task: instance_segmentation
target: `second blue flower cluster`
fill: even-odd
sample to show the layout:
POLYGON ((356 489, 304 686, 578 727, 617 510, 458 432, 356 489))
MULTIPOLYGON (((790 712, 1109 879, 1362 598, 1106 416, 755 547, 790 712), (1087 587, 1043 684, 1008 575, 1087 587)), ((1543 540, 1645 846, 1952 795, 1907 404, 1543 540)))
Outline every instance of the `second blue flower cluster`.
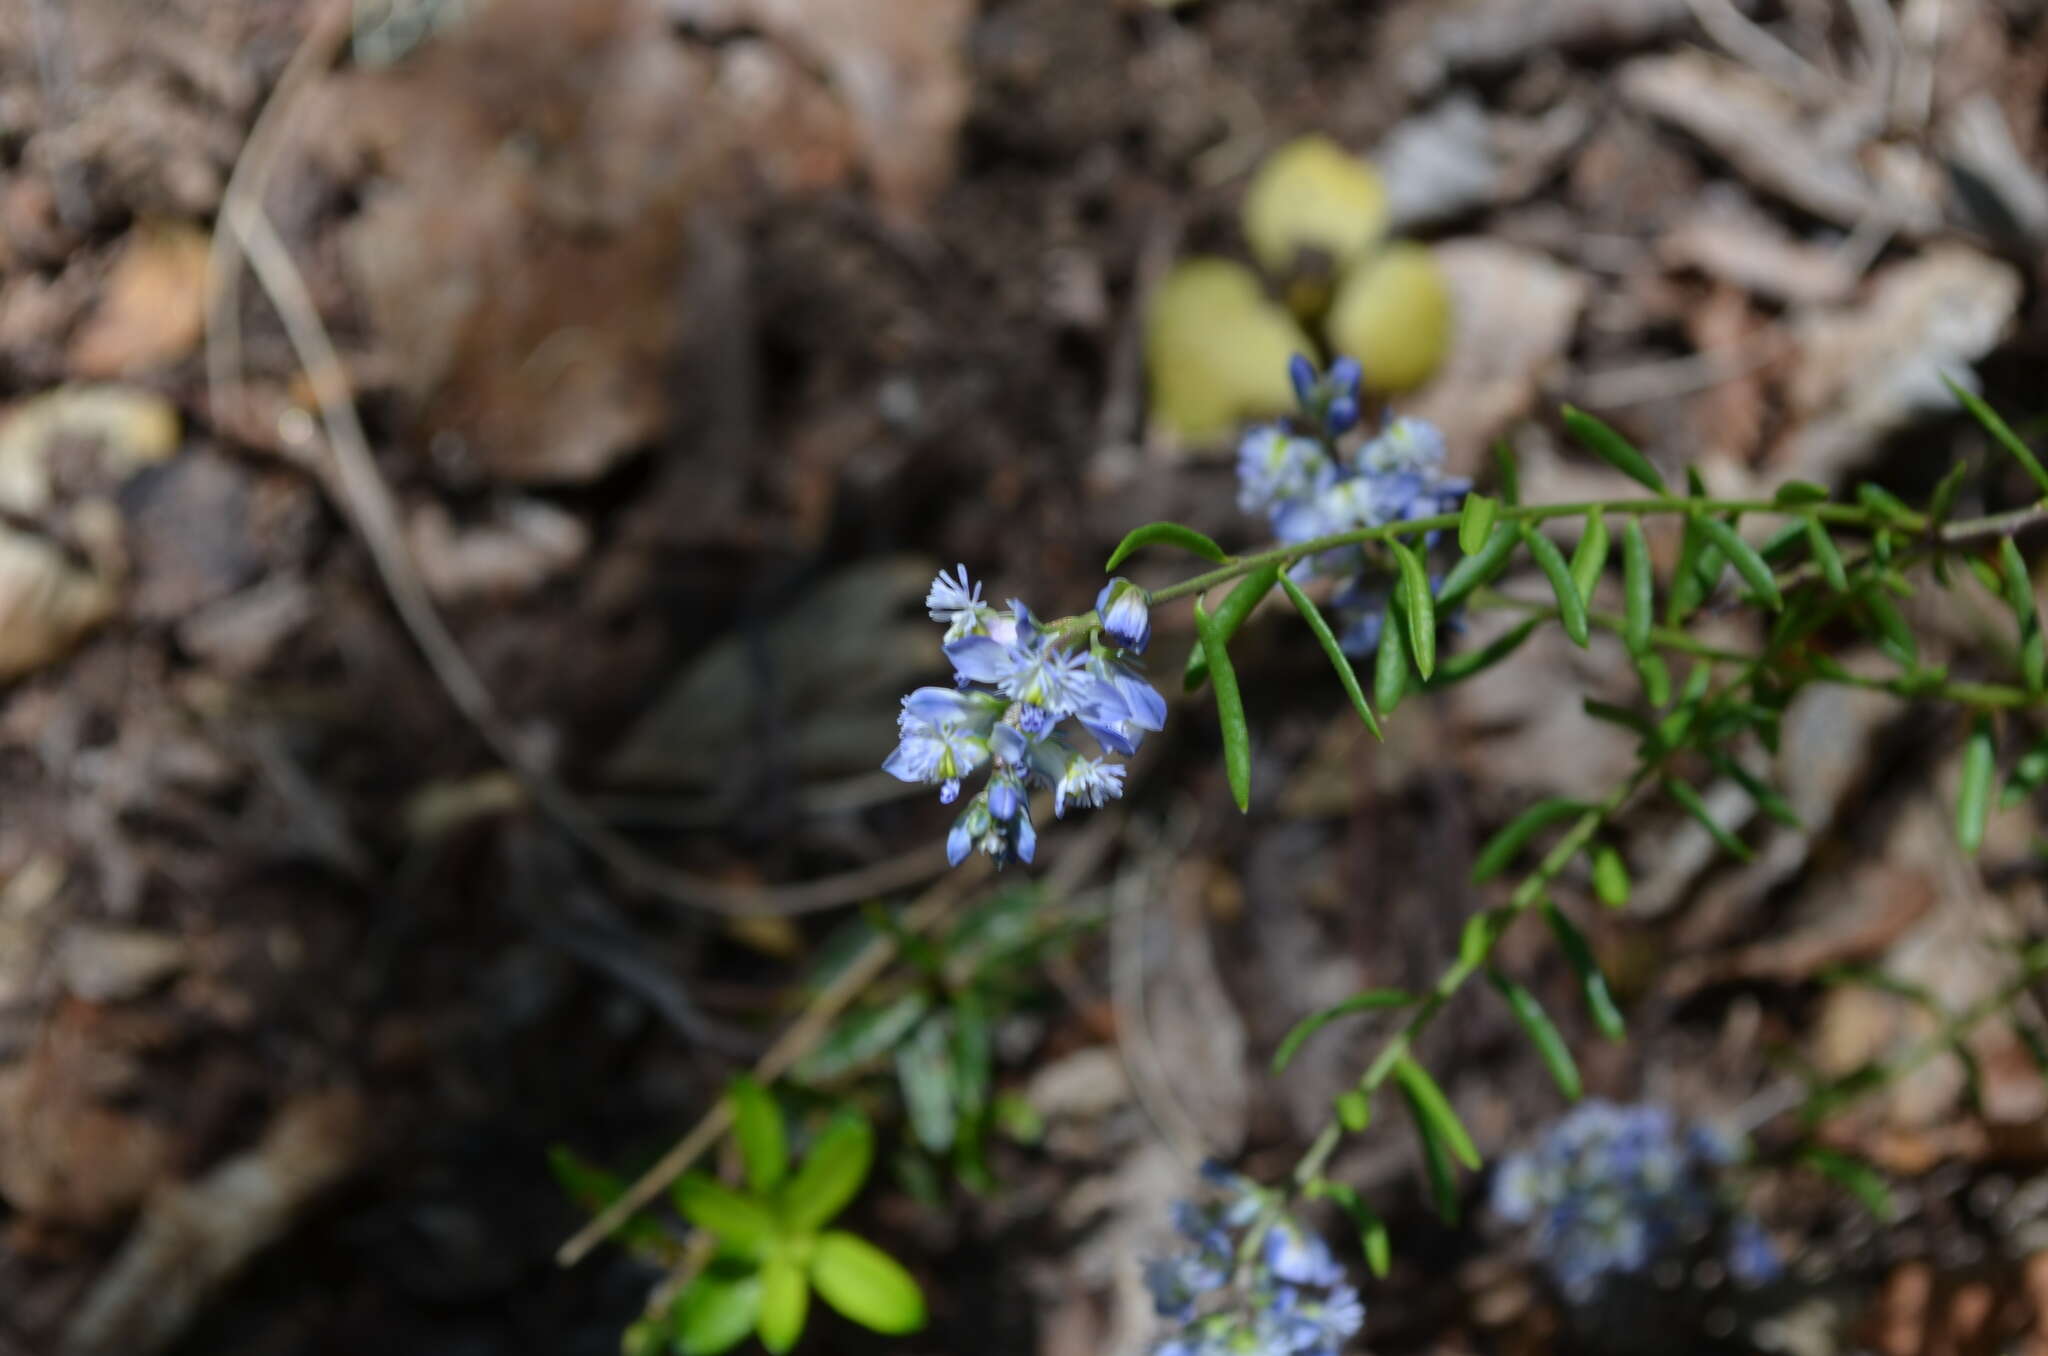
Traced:
MULTIPOLYGON (((1426 421, 1405 416, 1391 419, 1375 436, 1358 437, 1360 368, 1353 359, 1339 358, 1320 375, 1307 359, 1297 356, 1289 368, 1302 415, 1290 425, 1259 425, 1245 434, 1238 451, 1239 506, 1246 512, 1266 514, 1277 540, 1295 544, 1360 528, 1374 528, 1456 512, 1472 485, 1468 479, 1444 475, 1446 448, 1442 432, 1426 421)), ((1376 651, 1394 574, 1362 545, 1325 550, 1294 567, 1298 581, 1317 574, 1346 580, 1333 599, 1338 640, 1347 653, 1361 657, 1376 651)))
POLYGON ((1580 1303, 1592 1298, 1608 1277, 1641 1272, 1658 1261, 1716 1240, 1725 1243, 1728 1271, 1739 1282, 1758 1285, 1775 1277, 1782 1267, 1775 1247, 1754 1217, 1733 1207, 1722 1186, 1725 1171, 1739 1156, 1735 1143, 1704 1126, 1683 1126, 1670 1110, 1657 1105, 1618 1105, 1596 1100, 1583 1103, 1548 1129, 1536 1147, 1503 1160, 1493 1181, 1492 1208, 1504 1220, 1527 1227, 1531 1246, 1567 1297, 1580 1303))

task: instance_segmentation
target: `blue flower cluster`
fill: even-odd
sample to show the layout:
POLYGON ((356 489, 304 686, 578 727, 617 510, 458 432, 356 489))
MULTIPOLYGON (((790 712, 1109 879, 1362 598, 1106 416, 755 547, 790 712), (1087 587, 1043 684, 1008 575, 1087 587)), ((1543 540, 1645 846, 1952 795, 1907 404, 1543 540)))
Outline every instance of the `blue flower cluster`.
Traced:
POLYGON ((1735 1143, 1703 1126, 1682 1126, 1670 1110, 1656 1105, 1621 1106, 1596 1100, 1584 1102, 1550 1128, 1535 1149, 1508 1157, 1497 1170, 1492 1189, 1492 1210, 1510 1223, 1529 1227, 1532 1246, 1566 1296, 1580 1303, 1591 1298, 1608 1276, 1640 1272, 1656 1261, 1717 1238, 1726 1243, 1728 1272, 1742 1284, 1761 1284, 1777 1276, 1782 1265, 1775 1246, 1753 1216, 1731 1207, 1719 1184, 1724 1169, 1739 1156, 1735 1143))
POLYGON ((1176 1202, 1172 1217, 1181 1248, 1147 1263, 1144 1276, 1159 1315, 1172 1327, 1153 1347, 1152 1356, 1336 1356, 1364 1324, 1364 1304, 1323 1240, 1284 1215, 1277 1196, 1212 1165, 1203 1175, 1218 1189, 1218 1197, 1203 1203, 1176 1202))
MULTIPOLYGON (((1410 417, 1391 418, 1375 436, 1353 436, 1360 417, 1358 363, 1339 357, 1322 375, 1304 358, 1297 355, 1289 368, 1302 415, 1290 424, 1261 425, 1247 432, 1238 448, 1239 506, 1248 513, 1264 513, 1281 543, 1301 542, 1354 529, 1378 527, 1456 512, 1472 485, 1468 479, 1443 475, 1446 441, 1432 424, 1410 417)), ((1332 600, 1339 617, 1333 627, 1344 650, 1357 657, 1376 650, 1388 596, 1395 577, 1386 561, 1359 545, 1322 552, 1294 567, 1298 581, 1318 574, 1347 580, 1332 600)))
POLYGON ((1131 755, 1146 733, 1163 729, 1166 703, 1127 656, 1142 653, 1150 637, 1146 593, 1119 577, 1104 587, 1097 599, 1097 622, 1085 650, 1075 650, 1013 598, 1005 612, 988 605, 963 565, 937 576, 925 601, 931 619, 946 624, 943 650, 955 669, 956 687, 922 687, 904 697, 898 720, 899 742, 882 767, 903 781, 939 785, 942 804, 956 801, 964 779, 987 766, 988 784, 965 805, 947 838, 948 859, 956 866, 978 847, 1001 865, 1013 858, 1031 862, 1037 841, 1027 800, 1033 787, 1051 788, 1057 817, 1071 804, 1094 807, 1122 795, 1124 766, 1075 750, 1061 726, 1071 717, 1106 754, 1131 755))

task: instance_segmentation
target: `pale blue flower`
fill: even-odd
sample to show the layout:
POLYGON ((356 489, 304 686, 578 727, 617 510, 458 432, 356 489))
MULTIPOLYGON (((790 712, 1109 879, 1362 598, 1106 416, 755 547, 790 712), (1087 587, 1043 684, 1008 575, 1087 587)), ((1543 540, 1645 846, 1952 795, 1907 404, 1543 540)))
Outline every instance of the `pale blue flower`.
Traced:
POLYGON ((1074 754, 1055 785, 1055 818, 1062 817, 1069 801, 1085 808, 1094 808, 1121 795, 1125 771, 1122 766, 1074 754))
POLYGON ((1144 590, 1120 576, 1110 580, 1097 595, 1096 608, 1104 635, 1117 647, 1139 655, 1146 649, 1150 636, 1149 601, 1144 590))
POLYGON ((1391 420, 1377 436, 1368 441, 1358 454, 1358 463, 1365 473, 1380 475, 1401 472, 1433 474, 1444 464, 1447 456, 1447 445, 1441 431, 1427 421, 1408 416, 1401 416, 1391 420))
POLYGON ((970 581, 965 565, 957 565, 957 580, 943 571, 935 578, 925 601, 930 619, 947 624, 946 640, 951 641, 984 631, 995 614, 994 609, 983 602, 980 584, 970 581))
POLYGON ((1238 453, 1239 507, 1247 513, 1269 512, 1284 503, 1313 495, 1336 479, 1338 469, 1315 439, 1291 435, 1277 426, 1267 425, 1251 428, 1240 441, 1238 453))

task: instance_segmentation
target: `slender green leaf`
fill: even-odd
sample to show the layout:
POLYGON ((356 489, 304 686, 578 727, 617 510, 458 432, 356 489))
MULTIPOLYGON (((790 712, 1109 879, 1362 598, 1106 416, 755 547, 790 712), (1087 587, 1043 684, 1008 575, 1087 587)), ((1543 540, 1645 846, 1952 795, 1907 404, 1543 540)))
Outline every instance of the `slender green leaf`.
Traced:
MULTIPOLYGON (((1280 562, 1272 562, 1254 570, 1236 583, 1212 615, 1217 631, 1226 643, 1234 637, 1252 611, 1270 591, 1281 571, 1280 562)), ((1191 693, 1199 689, 1208 677, 1207 653, 1199 642, 1191 651, 1183 676, 1183 689, 1191 693)))
POLYGON ((777 1253, 764 1261, 761 1273, 761 1295, 756 1331, 764 1347, 776 1356, 781 1356, 792 1348, 800 1337, 806 1324, 810 1284, 796 1261, 789 1254, 777 1253))
POLYGON ((1482 1161, 1474 1143, 1441 1088, 1426 1070, 1411 1057, 1403 1055, 1396 1063, 1393 1072, 1402 1090, 1408 1095, 1428 1138, 1439 1139, 1455 1160, 1473 1172, 1480 1169, 1482 1161))
POLYGON ((775 1215, 764 1202, 741 1194, 702 1173, 691 1172, 676 1180, 670 1194, 680 1212, 694 1225, 717 1237, 724 1246, 743 1255, 758 1256, 779 1233, 775 1215))
POLYGON ((1272 1059, 1272 1070, 1276 1075, 1284 1071, 1306 1041, 1331 1022, 1356 1013, 1394 1008, 1408 1005, 1416 1001, 1413 995, 1398 989, 1378 988, 1363 991, 1349 998, 1311 1014, 1295 1024, 1281 1041, 1272 1059))
POLYGON ((1408 688, 1411 671, 1407 653, 1407 642, 1396 595, 1390 594, 1384 607, 1375 664, 1373 700, 1382 714, 1391 716, 1408 688))
POLYGON ((1533 994, 1525 987, 1496 969, 1488 967, 1488 979, 1507 1003, 1511 1012, 1533 1044, 1560 1090, 1568 1100, 1577 1100, 1582 1092, 1582 1079, 1562 1037, 1533 994))
POLYGON ((1880 646, 1897 662, 1908 668, 1916 667, 1918 660, 1917 641, 1910 627, 1890 600, 1874 589, 1866 589, 1859 597, 1880 646))
POLYGON ((1364 1202, 1356 1190, 1345 1184, 1318 1177, 1307 1184, 1305 1194, 1311 1199, 1326 1199, 1335 1201, 1350 1217, 1360 1233, 1361 1246, 1369 1266, 1375 1276, 1384 1279, 1390 1267, 1391 1253, 1390 1237, 1386 1224, 1364 1202))
POLYGON ((1702 600, 1708 590, 1700 577, 1700 563, 1708 548, 1703 535, 1697 526, 1697 515, 1688 515, 1683 526, 1679 555, 1665 602, 1664 622, 1667 627, 1678 628, 1702 600))
POLYGON ((1549 900, 1545 898, 1543 906, 1545 920, 1579 983, 1590 1014, 1599 1030, 1611 1040, 1619 1041, 1625 1038, 1625 1023, 1588 941, 1576 925, 1549 900))
POLYGON ((866 1119, 854 1111, 840 1111, 820 1134, 794 1176, 785 1183, 780 1196, 780 1215, 790 1230, 799 1233, 812 1232, 839 1214, 858 1192, 871 1169, 874 1148, 873 1133, 866 1119))
POLYGON ((1625 862, 1618 850, 1611 845, 1602 844, 1594 849, 1591 861, 1591 878, 1596 897, 1609 908, 1622 908, 1628 904, 1631 892, 1631 883, 1625 862))
POLYGON ((1591 717, 1616 726, 1637 735, 1652 746, 1662 744, 1661 736, 1655 724, 1648 716, 1625 707, 1589 697, 1582 699, 1582 709, 1591 717))
POLYGON ((964 1118, 975 1118, 986 1105, 990 1095, 993 1076, 993 1039, 987 1005, 978 989, 965 989, 954 998, 951 1051, 957 1107, 964 1118))
POLYGON ((821 1297, 843 1316, 873 1331, 887 1335, 903 1335, 921 1330, 927 1320, 924 1294, 906 1269, 887 1253, 855 1235, 842 1231, 829 1231, 819 1238, 811 1260, 811 1280, 821 1297))
POLYGON ((1781 566, 1792 553, 1793 548, 1805 540, 1807 519, 1794 519, 1783 524, 1773 532, 1757 550, 1759 555, 1775 568, 1781 566))
POLYGON ((1520 504, 1520 490, 1518 458, 1509 440, 1504 437, 1497 440, 1492 449, 1500 485, 1500 496, 1505 504, 1512 506, 1520 504))
POLYGON ((1433 689, 1446 688, 1486 670, 1510 656, 1534 633, 1542 619, 1532 616, 1479 649, 1463 651, 1441 661, 1429 685, 1433 689))
POLYGON ((1721 550, 1751 589, 1773 611, 1782 609, 1783 600, 1769 565, 1762 558, 1740 535, 1735 527, 1712 515, 1702 515, 1697 520, 1700 528, 1710 542, 1721 550))
POLYGON ((1115 571, 1122 562, 1139 549, 1151 545, 1169 545, 1194 554, 1217 564, 1229 563, 1230 556, 1209 537, 1185 525, 1169 522, 1154 522, 1132 530, 1122 540, 1104 566, 1105 573, 1115 571))
POLYGON ((1965 744, 1955 816, 1957 839, 1966 852, 1974 856, 1981 847, 1989 811, 1991 782, 1995 773, 1993 731, 1988 716, 1979 715, 1965 744))
POLYGON ((1602 509, 1597 505, 1586 515, 1585 526, 1570 562, 1570 571, 1582 599, 1588 608, 1592 607, 1594 591, 1606 564, 1610 548, 1610 536, 1602 509))
POLYGON ((1865 481, 1857 486, 1856 497, 1862 505, 1883 518, 1891 520, 1900 526, 1910 528, 1917 517, 1913 510, 1895 495, 1874 483, 1865 481))
POLYGON ((1949 518, 1961 487, 1969 471, 1968 463, 1959 458, 1938 483, 1929 501, 1928 516, 1935 524, 1943 523, 1949 518))
POLYGON ((1778 505, 1792 507, 1824 502, 1831 497, 1829 491, 1823 487, 1809 482, 1794 480, 1780 485, 1774 494, 1773 501, 1778 505))
POLYGON ((1564 798, 1547 798, 1529 807, 1492 836, 1480 851, 1471 870, 1470 880, 1475 884, 1482 883, 1503 871, 1532 838, 1549 826, 1584 813, 1588 807, 1584 803, 1564 798))
POLYGON ((1279 579, 1279 583, 1317 640, 1338 676, 1340 683, 1362 721, 1375 738, 1383 738, 1382 732, 1361 688, 1349 657, 1344 654, 1329 626, 1314 603, 1284 572, 1279 579))
POLYGON ((2025 683, 2030 692, 2041 692, 2044 684, 2044 673, 2048 673, 2048 653, 2044 653, 2043 637, 2028 569, 2015 541, 2009 536, 2001 539, 2000 546, 2004 595, 2018 625, 2021 667, 2025 683))
POLYGON ((1436 600, 1439 609, 1448 609, 1460 602, 1476 588, 1491 581, 1504 569, 1519 539, 1519 531, 1514 522, 1495 522, 1484 544, 1476 553, 1466 555, 1450 570, 1437 593, 1436 600))
POLYGON ((1462 967, 1475 968, 1485 961, 1500 936, 1512 922, 1515 912, 1502 906, 1479 911, 1468 918, 1461 932, 1459 948, 1459 962, 1462 967))
POLYGON ((1803 528, 1808 544, 1809 553, 1817 564, 1830 588, 1842 593, 1848 589, 1848 581, 1844 562, 1824 523, 1818 517, 1808 517, 1803 528))
POLYGON ((1811 1144, 1799 1154, 1800 1161, 1848 1191, 1881 1223, 1890 1223, 1896 1216, 1895 1203, 1889 1188, 1879 1173, 1867 1162, 1835 1149, 1811 1144))
POLYGON ((2048 496, 2048 471, 1999 415, 1982 399, 1944 373, 1943 379, 1951 391, 1970 413, 2023 468, 2044 494, 2048 496))
POLYGON ((716 1356, 741 1342, 756 1327, 761 1305, 762 1281, 758 1273, 749 1272, 728 1276, 709 1271, 699 1275, 684 1289, 672 1313, 672 1343, 678 1356, 716 1356))
POLYGON ((2022 802, 2045 782, 2048 782, 2048 737, 2038 742, 2017 760, 2000 801, 2000 808, 2010 808, 2022 802))
POLYGON ((1666 776, 1660 779, 1668 794, 1701 824, 1716 843, 1725 851, 1746 863, 1754 860, 1754 854, 1748 846, 1714 819, 1709 808, 1696 789, 1678 777, 1666 776))
POLYGON ((1408 627, 1409 651, 1417 673, 1425 682, 1435 669, 1436 620, 1434 603, 1426 570, 1414 551, 1400 541, 1389 539, 1387 544, 1397 563, 1402 597, 1402 607, 1408 627))
POLYGON ((1566 428, 1578 442, 1626 475, 1659 495, 1669 493, 1661 475, 1649 461, 1621 435, 1604 422, 1567 405, 1562 413, 1566 428))
POLYGON ((1249 733, 1236 676, 1224 640, 1216 623, 1197 598, 1194 607, 1194 617, 1210 673, 1224 749, 1226 772, 1234 801, 1241 812, 1248 811, 1251 775, 1249 733))
POLYGON ((888 1053, 918 1023, 930 1006, 930 996, 922 990, 913 990, 888 1003, 858 1011, 841 1022, 792 1072, 797 1082, 814 1085, 829 1082, 850 1073, 888 1053))
POLYGON ((913 1133, 926 1150, 940 1154, 953 1148, 958 1128, 958 1094, 950 1048, 951 1041, 950 1022, 945 1014, 937 1014, 920 1026, 911 1038, 897 1047, 895 1058, 898 1080, 913 1133))
MULTIPOLYGON (((1652 708, 1662 708, 1671 700, 1671 685, 1668 669, 1661 656, 1651 650, 1636 656, 1635 666, 1644 690, 1645 699, 1652 708)), ((1661 731, 1669 740, 1669 731, 1661 731)))
POLYGON ((1559 549, 1533 525, 1524 522, 1521 528, 1522 540, 1548 581, 1557 600, 1561 624, 1572 641, 1583 648, 1589 644, 1588 621, 1583 598, 1559 549))
MULTIPOLYGON (((592 1164, 566 1146, 556 1145, 548 1150, 548 1163, 551 1173, 564 1191, 578 1206, 594 1215, 610 1205, 624 1194, 625 1184, 620 1177, 592 1164)), ((669 1243, 669 1236, 656 1221, 643 1214, 635 1214, 615 1228, 608 1237, 635 1251, 657 1251, 669 1243)))
POLYGON ((1458 530, 1458 539, 1461 551, 1468 556, 1479 552, 1489 539, 1500 503, 1490 496, 1473 492, 1466 495, 1461 506, 1458 530))
POLYGON ((1653 573, 1649 550, 1640 519, 1631 517, 1625 529, 1623 541, 1624 573, 1624 641, 1631 654, 1640 657, 1649 651, 1653 619, 1653 573))
POLYGON ((1334 1100, 1333 1104, 1339 1123, 1346 1132, 1361 1133, 1369 1127, 1371 1120, 1371 1105, 1369 1097, 1362 1089, 1352 1088, 1338 1095, 1334 1100))
POLYGON ((1763 812, 1784 826, 1796 830, 1803 830, 1805 826, 1791 804, 1777 791, 1743 767, 1732 758, 1710 749, 1707 753, 1708 759, 1719 772, 1738 783, 1763 812))
POLYGON ((742 1076, 734 1080, 728 1093, 733 1109, 735 1138, 740 1151, 749 1188, 755 1195, 765 1195, 779 1185, 787 1171, 788 1155, 785 1124, 782 1113, 768 1093, 753 1078, 742 1076))

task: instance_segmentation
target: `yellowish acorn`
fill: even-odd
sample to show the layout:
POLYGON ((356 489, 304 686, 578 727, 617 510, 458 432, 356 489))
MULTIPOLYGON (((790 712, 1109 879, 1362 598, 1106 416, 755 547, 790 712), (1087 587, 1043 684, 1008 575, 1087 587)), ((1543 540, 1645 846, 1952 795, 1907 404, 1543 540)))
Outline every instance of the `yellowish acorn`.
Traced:
POLYGON ((1392 244, 1347 272, 1340 282, 1323 327, 1332 351, 1355 357, 1362 365, 1365 388, 1379 394, 1400 394, 1420 386, 1434 374, 1449 350, 1453 321, 1452 301, 1440 268, 1426 245, 1406 241, 1392 244))
POLYGON ((1178 263, 1159 288, 1147 317, 1145 343, 1153 418, 1186 440, 1197 441, 1228 435, 1247 419, 1282 415, 1296 403, 1288 375, 1288 359, 1295 354, 1313 354, 1314 348, 1288 311, 1267 298, 1256 275, 1248 267, 1227 259, 1200 257, 1178 263))
POLYGON ((1339 273, 1373 247, 1386 232, 1389 212, 1386 192, 1377 170, 1324 135, 1299 137, 1265 159, 1248 188, 1242 208, 1242 227, 1255 259, 1273 277, 1291 286, 1301 272, 1339 273))

